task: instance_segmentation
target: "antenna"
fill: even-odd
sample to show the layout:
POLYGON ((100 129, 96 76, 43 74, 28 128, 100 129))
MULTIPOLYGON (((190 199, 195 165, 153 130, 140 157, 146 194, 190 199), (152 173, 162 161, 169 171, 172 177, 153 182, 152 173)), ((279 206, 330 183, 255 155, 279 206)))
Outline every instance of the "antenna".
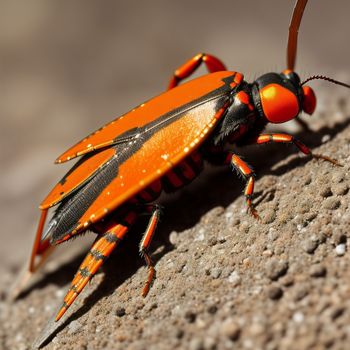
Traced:
POLYGON ((335 84, 340 85, 342 86, 350 89, 350 85, 340 81, 330 78, 326 76, 320 75, 315 75, 308 78, 300 84, 301 86, 312 80, 319 79, 325 80, 335 84))
POLYGON ((297 0, 293 12, 289 28, 288 44, 287 49, 287 68, 293 71, 295 66, 297 47, 298 32, 305 7, 308 1, 309 0, 297 0))

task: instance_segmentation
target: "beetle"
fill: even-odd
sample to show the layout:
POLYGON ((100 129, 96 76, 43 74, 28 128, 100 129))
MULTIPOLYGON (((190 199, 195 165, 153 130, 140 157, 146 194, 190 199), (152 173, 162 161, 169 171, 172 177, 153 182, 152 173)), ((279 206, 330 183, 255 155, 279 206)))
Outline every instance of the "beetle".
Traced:
POLYGON ((312 153, 308 147, 291 135, 279 133, 264 134, 263 130, 268 123, 280 124, 297 118, 301 111, 311 115, 316 108, 316 97, 311 87, 305 85, 309 80, 322 79, 350 88, 347 84, 322 76, 312 76, 302 83, 294 71, 298 30, 307 0, 297 0, 290 25, 287 54, 288 68, 281 73, 266 73, 251 83, 246 82, 242 73, 227 70, 222 61, 212 55, 202 53, 195 56, 176 70, 169 83, 168 90, 114 120, 88 136, 57 158, 56 163, 62 163, 80 157, 77 162, 48 195, 40 205, 42 212, 29 263, 27 278, 41 266, 55 246, 89 230, 96 233, 97 237, 75 276, 55 320, 59 320, 103 263, 137 220, 140 215, 146 212, 150 214, 149 222, 140 244, 140 250, 148 267, 148 276, 141 295, 146 296, 155 276, 155 268, 148 251, 162 210, 155 202, 162 192, 173 192, 190 183, 201 173, 205 160, 211 163, 232 165, 246 182, 244 193, 248 210, 256 219, 260 218, 252 203, 255 177, 253 170, 238 154, 225 151, 225 145, 267 144, 272 142, 294 144, 303 154, 339 165, 337 161, 326 156, 312 153), (210 73, 179 85, 179 83, 190 76, 203 63, 210 73), (48 209, 57 207, 47 226, 45 226, 48 209))

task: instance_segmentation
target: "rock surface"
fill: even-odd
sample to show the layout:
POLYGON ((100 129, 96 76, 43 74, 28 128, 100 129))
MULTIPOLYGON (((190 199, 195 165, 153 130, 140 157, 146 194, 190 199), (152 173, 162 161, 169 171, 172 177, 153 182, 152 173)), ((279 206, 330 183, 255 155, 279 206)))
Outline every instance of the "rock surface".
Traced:
MULTIPOLYGON (((326 144, 316 145, 323 134, 322 128, 313 134, 314 152, 333 155, 344 167, 336 167, 325 162, 307 159, 294 154, 287 156, 287 151, 273 146, 255 150, 260 160, 264 154, 273 154, 282 160, 267 159, 268 165, 258 164, 259 174, 255 202, 262 218, 273 209, 276 217, 268 223, 258 222, 244 213, 244 200, 240 194, 242 186, 229 170, 209 170, 204 176, 175 197, 164 199, 165 213, 153 246, 153 256, 157 264, 157 278, 146 299, 139 295, 148 272, 137 252, 138 241, 143 230, 142 224, 138 225, 89 285, 54 334, 46 349, 142 349, 146 348, 167 349, 179 348, 198 349, 230 349, 234 345, 240 348, 259 348, 263 349, 322 348, 333 346, 340 349, 350 340, 350 256, 349 252, 350 196, 348 191, 325 198, 321 193, 324 187, 334 188, 340 184, 349 187, 349 151, 350 129, 346 117, 343 123, 337 124, 327 131, 334 134, 326 144), (325 205, 331 199, 339 205, 325 205), (205 190, 210 183, 210 191, 205 190)), ((48 269, 25 295, 11 305, 6 302, 2 293, 0 321, 2 325, 0 336, 3 349, 25 349, 38 335, 61 302, 63 295, 82 256, 70 258, 64 266, 57 255, 48 269)), ((2 286, 10 285, 16 271, 6 270, 1 273, 2 286)))
MULTIPOLYGON (((56 329, 43 348, 48 350, 135 349, 322 349, 326 348, 345 349, 350 342, 350 107, 349 91, 325 84, 316 85, 319 102, 315 116, 307 120, 312 132, 301 131, 292 123, 288 129, 314 151, 337 159, 344 167, 337 167, 322 161, 311 160, 297 154, 293 147, 270 145, 236 150, 254 166, 257 176, 254 202, 263 221, 259 222, 246 214, 241 181, 228 169, 208 168, 199 179, 179 193, 162 199, 165 211, 152 247, 152 255, 156 263, 157 277, 146 299, 140 296, 148 271, 138 253, 138 244, 145 227, 145 220, 136 226, 95 277, 60 323, 54 327, 49 323, 47 330, 56 329)), ((271 12, 260 22, 262 9, 254 13, 247 4, 243 17, 251 16, 241 45, 228 45, 227 40, 221 42, 219 32, 229 33, 234 22, 229 11, 220 12, 222 26, 196 32, 190 19, 197 10, 189 5, 184 11, 175 6, 170 10, 177 15, 165 17, 169 30, 180 27, 171 18, 182 18, 181 31, 174 43, 161 38, 163 27, 151 21, 153 17, 161 18, 167 11, 158 0, 156 10, 145 9, 139 17, 132 8, 97 8, 93 6, 57 7, 44 2, 20 13, 13 4, 0 12, 1 80, 1 156, 2 178, 1 187, 2 243, 0 250, 0 350, 29 350, 60 305, 72 278, 94 236, 89 234, 61 247, 18 300, 10 303, 5 296, 16 278, 29 253, 36 226, 35 206, 64 171, 48 164, 68 145, 109 120, 115 111, 119 113, 157 93, 171 71, 195 50, 223 51, 221 56, 237 59, 241 63, 237 69, 250 69, 250 77, 261 73, 259 69, 275 67, 276 53, 281 55, 290 11, 277 19, 271 12), (266 50, 267 40, 253 38, 260 32, 273 43, 266 50), (275 33, 264 24, 275 21, 275 33), (144 28, 144 38, 140 36, 137 23, 144 28), (266 57, 257 57, 256 52, 266 52, 266 57), (155 28, 143 23, 145 17, 155 28), (115 13, 118 19, 110 18, 109 13, 115 13), (108 116, 101 122, 96 116, 108 116)), ((344 73, 350 53, 345 53, 348 30, 340 30, 341 17, 333 21, 338 35, 327 33, 319 43, 306 37, 300 48, 304 72, 312 67, 340 79, 350 82, 350 76, 344 73), (314 45, 329 45, 322 51, 314 45)), ((220 16, 216 8, 204 10, 196 20, 205 23, 220 16)), ((317 12, 332 16, 335 9, 317 12)), ((310 15, 319 26, 319 14, 310 15)), ((336 15, 344 16, 346 22, 348 10, 336 15)))

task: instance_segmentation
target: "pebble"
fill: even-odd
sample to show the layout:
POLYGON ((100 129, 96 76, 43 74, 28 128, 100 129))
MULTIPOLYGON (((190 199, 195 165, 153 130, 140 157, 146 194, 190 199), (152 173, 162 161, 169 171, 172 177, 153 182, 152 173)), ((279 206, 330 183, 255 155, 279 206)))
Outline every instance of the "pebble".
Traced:
POLYGON ((312 266, 311 267, 309 272, 311 277, 323 277, 325 276, 327 272, 326 268, 322 265, 321 264, 317 264, 312 266))
POLYGON ((274 251, 273 251, 275 255, 282 255, 285 251, 285 246, 281 244, 280 244, 276 246, 275 245, 274 251))
POLYGON ((209 246, 215 246, 218 242, 217 238, 215 236, 211 236, 208 240, 208 242, 207 242, 209 246))
POLYGON ((220 268, 212 268, 210 271, 210 275, 215 279, 219 278, 222 272, 222 269, 220 268))
POLYGON ((309 212, 312 206, 312 202, 310 201, 305 200, 303 201, 302 201, 297 204, 296 211, 297 212, 301 214, 305 214, 309 212))
POLYGON ((239 228, 240 231, 246 233, 248 233, 250 229, 251 225, 247 221, 243 221, 245 222, 242 222, 239 228))
POLYGON ((57 336, 55 336, 52 340, 51 342, 54 344, 60 344, 60 338, 57 336))
POLYGON ((338 244, 335 248, 335 251, 338 256, 343 256, 345 254, 346 250, 346 246, 343 242, 342 244, 338 244))
POLYGON ((304 314, 301 312, 295 312, 293 315, 293 321, 297 323, 302 323, 304 320, 304 314))
POLYGON ((332 196, 333 194, 331 189, 330 186, 326 186, 326 187, 321 188, 320 192, 319 192, 321 196, 325 198, 328 197, 332 196))
POLYGON ((225 243, 227 241, 226 237, 220 236, 222 237, 218 237, 218 242, 221 244, 225 243))
POLYGON ((233 216, 233 212, 227 212, 224 214, 225 218, 229 219, 233 216))
POLYGON ((308 174, 305 178, 304 183, 304 185, 309 185, 312 181, 312 177, 309 175, 308 174))
POLYGON ((233 286, 238 286, 240 284, 241 280, 241 278, 239 274, 235 271, 234 271, 229 275, 228 280, 229 282, 233 284, 233 286))
POLYGON ((205 337, 204 340, 204 349, 213 350, 217 349, 217 340, 215 338, 211 337, 205 337))
POLYGON ((349 188, 347 184, 345 183, 339 183, 341 184, 337 184, 333 186, 333 190, 336 195, 344 195, 348 192, 349 188))
POLYGON ((339 199, 331 197, 332 198, 328 198, 325 200, 324 201, 322 205, 324 209, 334 210, 338 208, 340 208, 339 207, 341 203, 339 199))
POLYGON ((267 249, 268 250, 264 250, 262 254, 264 254, 262 255, 266 257, 270 257, 274 254, 273 253, 271 250, 267 249))
POLYGON ((268 240, 271 241, 275 241, 279 236, 279 234, 275 228, 271 227, 268 232, 268 240))
POLYGON ((267 264, 267 266, 266 273, 269 278, 274 281, 283 276, 287 273, 288 269, 289 266, 287 261, 273 260, 267 264))
POLYGON ((308 222, 306 223, 309 223, 316 218, 318 214, 315 212, 309 212, 311 213, 307 213, 305 216, 305 220, 308 222))
POLYGON ((309 288, 307 286, 303 285, 298 285, 300 286, 296 286, 294 293, 294 299, 295 301, 299 301, 301 300, 309 294, 309 288))
POLYGON ((294 278, 292 276, 288 275, 286 276, 285 276, 279 281, 281 282, 283 286, 288 287, 292 286, 294 283, 294 278))
POLYGON ((333 174, 332 177, 332 181, 330 182, 335 183, 340 183, 344 181, 344 174, 342 170, 336 170, 336 168, 335 168, 332 173, 333 174))
POLYGON ((328 142, 331 138, 332 137, 328 134, 326 134, 322 137, 321 142, 324 143, 328 142))
POLYGON ((191 350, 203 350, 204 348, 203 342, 202 339, 198 338, 194 338, 190 341, 189 348, 191 350))
POLYGON ((169 240, 172 245, 176 245, 176 244, 178 241, 178 236, 179 236, 177 232, 176 231, 172 231, 169 236, 169 240))
POLYGON ((194 239, 194 241, 203 241, 205 239, 205 235, 206 231, 204 229, 200 229, 198 232, 198 234, 194 239))
POLYGON ((313 240, 309 239, 303 243, 303 249, 309 254, 313 254, 314 252, 317 248, 319 244, 318 241, 313 240))
POLYGON ((239 337, 241 332, 240 328, 233 320, 229 319, 227 321, 226 319, 221 327, 220 332, 223 336, 224 336, 228 338, 233 341, 239 340, 238 339, 239 337))
POLYGON ((313 239, 311 240, 315 240, 320 244, 325 243, 327 239, 327 236, 322 232, 320 232, 316 237, 316 239, 311 238, 313 239))
POLYGON ((275 221, 276 217, 276 211, 272 209, 268 209, 264 211, 262 221, 265 224, 269 224, 275 221))
POLYGON ((276 286, 272 286, 268 288, 267 293, 268 297, 273 300, 277 300, 281 298, 283 295, 283 290, 280 288, 276 286))

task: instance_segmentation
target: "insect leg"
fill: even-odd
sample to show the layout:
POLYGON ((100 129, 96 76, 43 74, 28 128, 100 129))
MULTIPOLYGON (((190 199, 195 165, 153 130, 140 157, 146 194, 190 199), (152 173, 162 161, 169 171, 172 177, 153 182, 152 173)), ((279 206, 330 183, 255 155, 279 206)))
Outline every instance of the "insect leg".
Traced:
POLYGON ((257 219, 261 219, 260 218, 252 203, 252 197, 254 190, 254 183, 255 185, 254 177, 255 175, 251 167, 238 156, 234 154, 233 154, 231 158, 231 163, 233 167, 237 170, 239 174, 241 174, 246 181, 246 186, 244 192, 246 198, 246 202, 248 207, 248 212, 257 219))
POLYGON ((188 77, 203 63, 206 65, 208 71, 211 73, 219 71, 223 71, 227 70, 224 64, 219 59, 214 56, 208 54, 200 53, 195 56, 186 62, 181 66, 175 70, 168 86, 168 90, 169 90, 177 86, 180 82, 182 80, 188 77))
POLYGON ((160 217, 161 211, 160 207, 157 205, 150 207, 153 211, 146 230, 140 243, 139 249, 141 254, 144 258, 148 267, 149 272, 148 273, 148 277, 142 292, 142 296, 145 297, 148 293, 151 285, 155 277, 156 271, 153 263, 150 256, 149 257, 148 251, 160 217))
POLYGON ((123 224, 111 223, 105 233, 99 235, 91 247, 89 252, 83 261, 71 284, 71 286, 64 299, 63 304, 57 315, 55 320, 58 321, 64 314, 89 281, 91 280, 93 276, 112 252, 117 245, 123 238, 129 229, 129 228, 135 221, 138 215, 134 212, 128 212, 130 213, 123 218, 123 224))
POLYGON ((329 162, 335 165, 340 166, 341 166, 338 162, 338 161, 327 156, 321 155, 323 154, 318 154, 312 153, 312 151, 305 145, 303 143, 292 136, 287 134, 279 134, 275 133, 277 134, 262 134, 257 137, 255 141, 255 143, 259 144, 272 143, 270 142, 283 143, 291 143, 295 145, 300 151, 306 155, 308 155, 316 159, 321 159, 329 162))
POLYGON ((41 240, 42 234, 46 219, 48 210, 46 209, 47 210, 43 210, 40 218, 36 235, 29 263, 29 270, 32 274, 33 273, 41 266, 43 262, 47 257, 49 252, 47 251, 51 251, 53 247, 51 245, 50 247, 49 239, 41 240), (35 266, 35 259, 37 255, 41 256, 40 262, 35 266))
POLYGON ((53 251, 55 246, 50 246, 49 239, 41 240, 42 234, 46 219, 48 210, 43 210, 40 218, 30 258, 28 266, 23 271, 10 289, 9 294, 10 299, 16 299, 22 291, 26 285, 33 273, 35 273, 45 262, 48 257, 53 251), (36 261, 37 256, 40 260, 36 262, 36 261))

